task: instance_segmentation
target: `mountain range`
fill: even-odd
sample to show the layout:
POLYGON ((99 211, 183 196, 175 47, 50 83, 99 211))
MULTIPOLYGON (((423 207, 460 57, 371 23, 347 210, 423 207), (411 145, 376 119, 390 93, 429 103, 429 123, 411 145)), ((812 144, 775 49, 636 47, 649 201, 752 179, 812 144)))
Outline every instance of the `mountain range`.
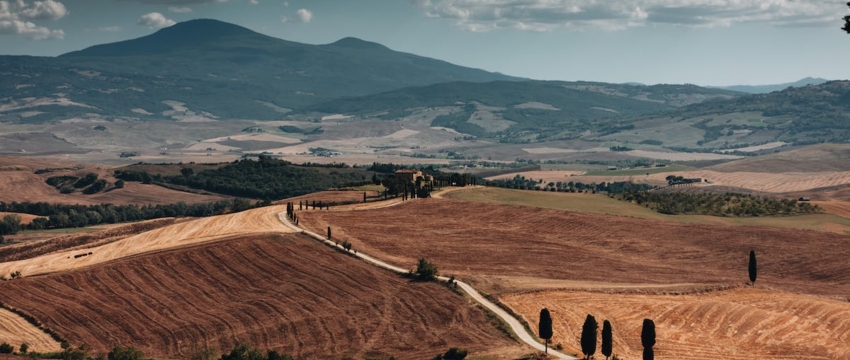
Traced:
POLYGON ((721 134, 750 132, 761 134, 732 143, 760 143, 778 139, 791 142, 850 141, 850 128, 847 124, 848 94, 846 83, 807 78, 795 83, 761 86, 714 88, 685 85, 614 84, 595 82, 536 81, 455 65, 447 62, 395 51, 379 44, 349 37, 330 44, 310 45, 273 38, 236 25, 213 20, 192 20, 166 28, 141 38, 96 46, 54 57, 0 56, 0 122, 34 124, 78 117, 105 120, 159 121, 164 120, 269 120, 316 121, 327 115, 341 114, 353 116, 350 121, 403 119, 429 108, 441 109, 426 125, 452 129, 460 133, 507 142, 523 142, 583 138, 676 143, 675 139, 655 140, 645 131, 638 137, 619 137, 615 134, 638 128, 648 119, 679 118, 695 131, 682 146, 730 147, 721 134), (735 121, 722 124, 705 119, 713 114, 735 114, 735 121))
POLYGON ((814 78, 808 77, 795 82, 767 85, 744 85, 722 86, 716 86, 712 88, 716 88, 753 94, 761 94, 784 90, 790 87, 802 87, 810 85, 819 85, 827 82, 830 80, 819 78, 814 78))

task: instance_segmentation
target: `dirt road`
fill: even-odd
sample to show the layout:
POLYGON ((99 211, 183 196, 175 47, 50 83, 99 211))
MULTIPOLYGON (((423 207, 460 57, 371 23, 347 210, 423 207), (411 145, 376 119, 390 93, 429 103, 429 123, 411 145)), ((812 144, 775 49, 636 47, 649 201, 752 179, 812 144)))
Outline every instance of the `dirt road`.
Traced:
MULTIPOLYGON (((537 350, 544 351, 544 345, 535 340, 533 336, 527 332, 520 321, 495 304, 485 298, 477 291, 472 287, 464 282, 455 280, 456 284, 474 300, 498 316, 507 323, 520 340, 537 350)), ((283 211, 279 216, 280 220, 286 225, 294 230, 310 236, 329 246, 345 251, 342 246, 316 233, 301 228, 291 223, 283 211)), ((355 251, 354 255, 376 266, 401 274, 408 273, 409 269, 405 269, 385 262, 365 254, 355 251)), ((578 359, 561 353, 549 348, 549 354, 557 359, 572 360, 578 359)), ((437 277, 442 281, 449 281, 448 277, 437 277)))

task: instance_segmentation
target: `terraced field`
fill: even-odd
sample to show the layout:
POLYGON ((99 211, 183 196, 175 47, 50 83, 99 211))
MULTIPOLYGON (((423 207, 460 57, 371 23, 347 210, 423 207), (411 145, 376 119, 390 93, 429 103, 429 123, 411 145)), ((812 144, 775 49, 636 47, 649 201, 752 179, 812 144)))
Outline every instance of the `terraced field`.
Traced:
POLYGON ((434 283, 414 283, 368 264, 337 253, 302 235, 257 234, 177 249, 129 257, 103 264, 36 277, 0 283, 0 301, 28 312, 75 344, 87 343, 95 353, 108 351, 115 344, 136 345, 149 356, 186 358, 205 345, 223 351, 240 342, 254 344, 263 349, 272 349, 304 359, 387 357, 391 355, 404 359, 430 358, 451 346, 461 346, 476 354, 508 358, 524 350, 490 323, 485 313, 462 297, 434 283))
POLYGON ((746 283, 747 253, 754 248, 759 255, 760 285, 778 289, 845 298, 850 291, 850 249, 848 236, 831 233, 769 227, 690 224, 654 220, 442 199, 423 199, 388 208, 359 211, 304 211, 300 213, 301 225, 323 234, 330 225, 335 238, 352 242, 354 248, 399 266, 412 268, 418 258, 425 257, 433 261, 446 275, 455 274, 482 286, 484 291, 499 293, 507 290, 494 280, 501 276, 524 277, 530 289, 534 289, 534 279, 665 285, 674 284, 729 285, 736 286, 746 283))
POLYGON ((748 288, 740 288, 731 290, 689 295, 626 294, 594 292, 548 292, 506 295, 501 300, 526 317, 532 328, 536 328, 540 309, 546 307, 551 310, 554 332, 553 343, 560 343, 573 352, 580 352, 579 342, 582 325, 587 314, 592 314, 600 324, 606 319, 611 322, 613 330, 613 352, 623 359, 640 359, 642 350, 640 335, 643 318, 649 318, 655 321, 658 341, 654 349, 657 358, 688 360, 719 359, 745 360, 761 358, 794 360, 799 359, 848 359, 850 353, 850 303, 803 295, 748 288))

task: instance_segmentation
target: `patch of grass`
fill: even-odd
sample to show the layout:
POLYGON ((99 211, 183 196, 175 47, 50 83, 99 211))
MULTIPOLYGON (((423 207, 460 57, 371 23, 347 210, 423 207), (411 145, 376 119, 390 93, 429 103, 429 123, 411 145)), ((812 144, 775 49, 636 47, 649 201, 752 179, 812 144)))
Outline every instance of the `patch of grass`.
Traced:
POLYGON ((84 228, 68 228, 56 229, 34 230, 25 230, 20 233, 24 235, 29 234, 73 234, 93 232, 104 230, 104 228, 98 227, 86 227, 84 228))
POLYGON ((664 167, 642 168, 619 170, 605 170, 589 171, 584 175, 589 176, 635 176, 640 175, 653 174, 694 170, 694 168, 692 167, 681 165, 669 165, 664 167))
POLYGON ((379 185, 369 184, 370 185, 365 185, 354 187, 346 188, 350 190, 361 191, 378 191, 376 192, 381 193, 386 189, 383 185, 379 185))
POLYGON ((446 194, 446 198, 479 202, 538 207, 560 210, 633 217, 656 220, 685 223, 742 226, 759 226, 789 228, 834 232, 842 234, 850 234, 850 220, 833 214, 817 214, 775 217, 749 217, 745 218, 721 217, 702 215, 664 215, 638 205, 609 198, 604 195, 563 193, 495 188, 478 188, 451 192, 446 194))

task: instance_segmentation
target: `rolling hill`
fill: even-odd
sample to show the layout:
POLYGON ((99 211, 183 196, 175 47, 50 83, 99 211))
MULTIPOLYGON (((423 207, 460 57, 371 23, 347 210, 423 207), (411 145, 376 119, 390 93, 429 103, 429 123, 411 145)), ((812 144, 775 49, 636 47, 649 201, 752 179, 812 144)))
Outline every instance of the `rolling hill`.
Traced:
POLYGON ((351 38, 324 45, 310 45, 273 38, 233 24, 204 19, 184 22, 141 38, 110 44, 99 45, 53 58, 18 56, 0 56, 0 98, 12 98, 0 103, 0 114, 37 111, 48 113, 20 117, 32 122, 52 117, 96 113, 112 116, 129 116, 145 118, 172 109, 162 101, 176 101, 184 104, 195 113, 211 118, 239 118, 276 119, 289 109, 344 96, 357 96, 406 87, 452 81, 522 80, 513 77, 455 65, 442 61, 391 50, 379 44, 351 38))
POLYGON ((436 117, 430 125, 450 128, 462 133, 483 137, 494 137, 510 142, 532 140, 575 138, 587 131, 611 133, 630 126, 622 120, 638 115, 661 112, 709 100, 730 99, 743 95, 732 91, 702 88, 692 85, 664 85, 642 86, 589 82, 534 81, 516 82, 497 81, 486 83, 456 82, 407 88, 366 96, 339 99, 306 107, 303 112, 356 115, 366 119, 374 118, 393 119, 420 113, 422 108, 439 108, 448 109, 449 114, 436 117))
POLYGON ((779 84, 759 85, 743 85, 721 86, 711 87, 716 88, 754 94, 760 94, 783 90, 789 87, 803 87, 809 85, 819 85, 827 82, 830 80, 809 77, 793 82, 779 84))
POLYGON ((117 345, 133 345, 154 358, 191 358, 200 348, 209 347, 220 353, 240 343, 248 343, 265 350, 275 350, 301 359, 384 358, 425 359, 452 346, 463 346, 476 355, 521 349, 514 341, 490 323, 485 313, 462 297, 434 283, 412 282, 363 262, 337 253, 302 235, 257 234, 239 236, 223 241, 130 257, 80 269, 0 283, 0 302, 30 314, 74 344, 87 344, 93 353, 105 353, 117 345))

